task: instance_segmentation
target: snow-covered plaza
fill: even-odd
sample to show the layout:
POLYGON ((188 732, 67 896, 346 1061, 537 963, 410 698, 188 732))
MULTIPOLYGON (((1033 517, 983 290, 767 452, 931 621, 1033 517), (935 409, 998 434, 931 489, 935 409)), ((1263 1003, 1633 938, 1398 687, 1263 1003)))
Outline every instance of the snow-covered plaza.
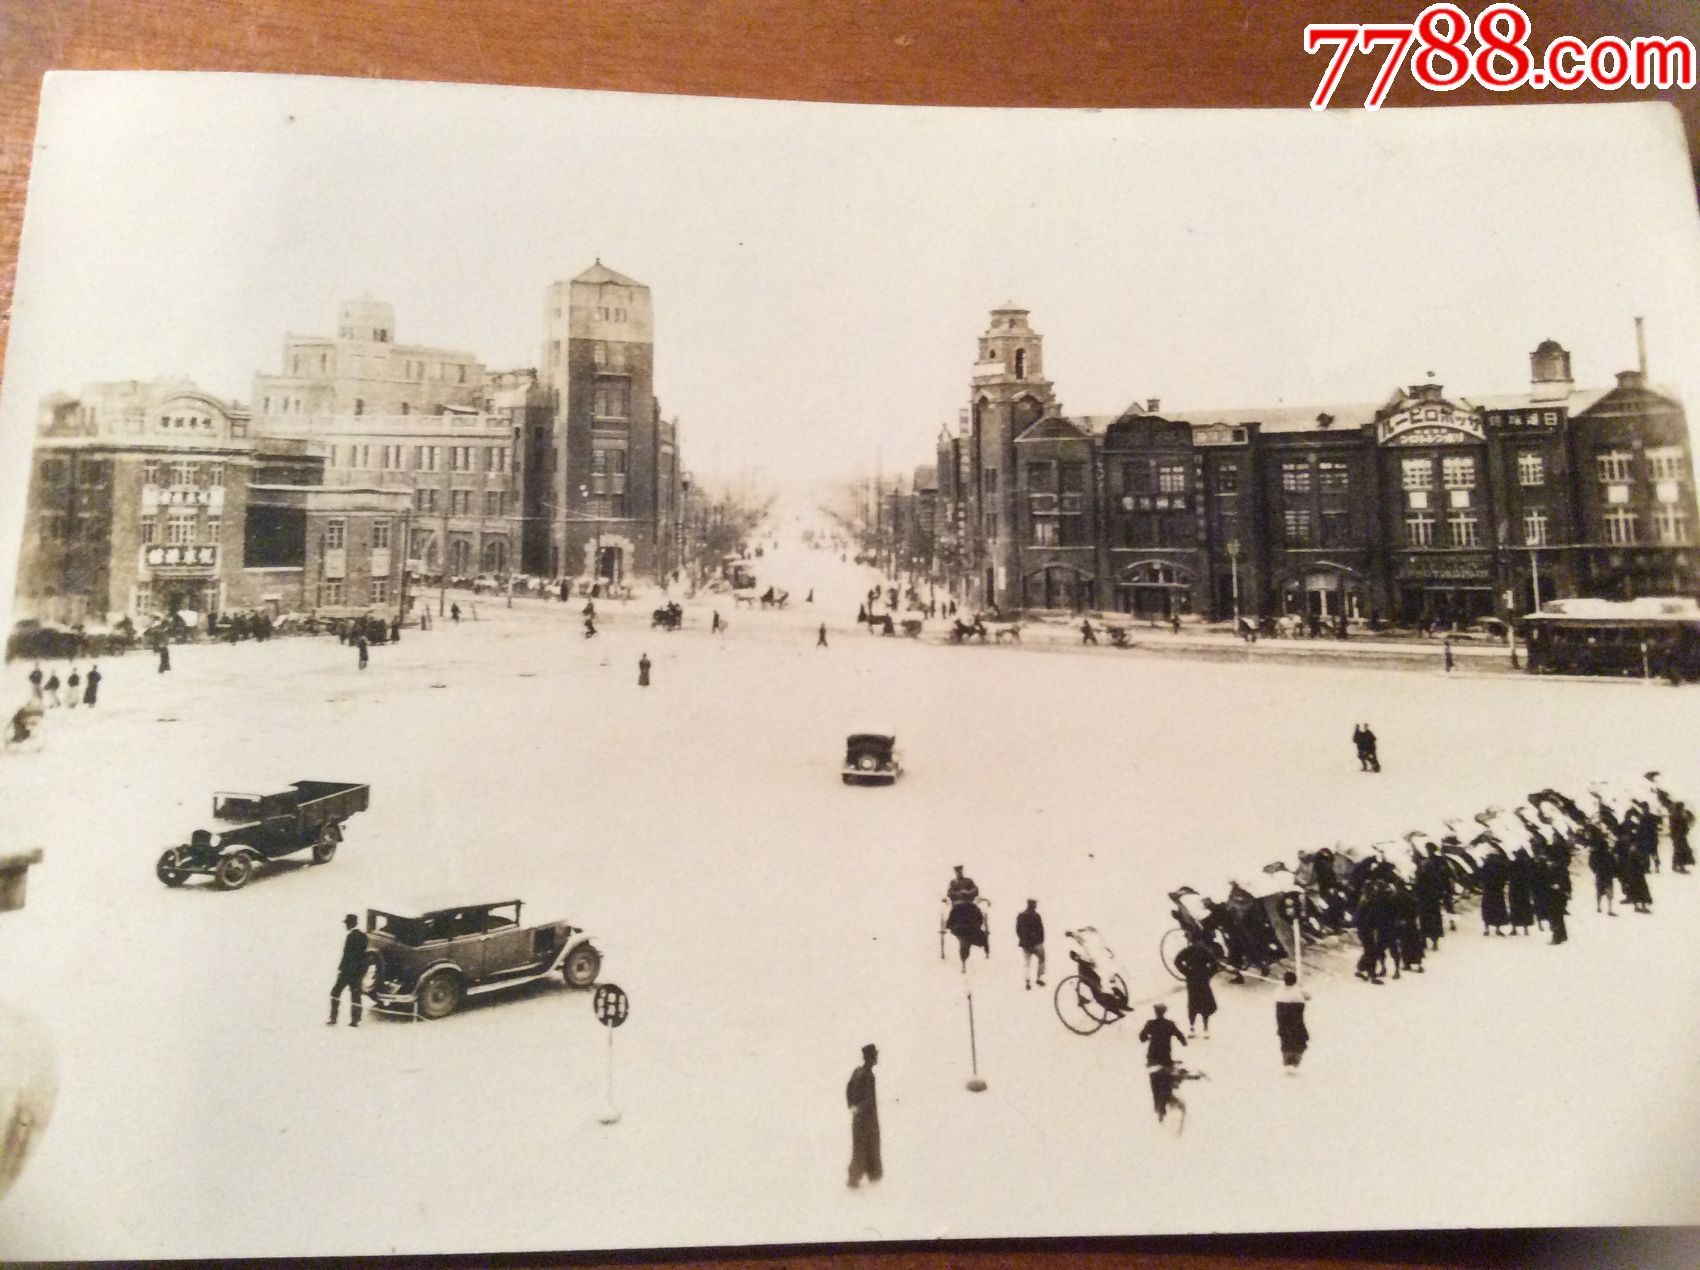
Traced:
POLYGON ((44 746, 0 759, 0 788, 10 840, 46 848, 25 908, 0 923, 6 997, 46 1019, 59 1048, 60 1098, 44 1141, 0 1213, 0 1258, 288 1255, 1134 1232, 1697 1221, 1700 877, 1654 875, 1654 915, 1597 916, 1579 870, 1568 942, 1484 937, 1469 908, 1421 974, 1376 988, 1354 980, 1338 954, 1314 968, 1310 1053, 1296 1078, 1282 1072, 1267 985, 1219 986, 1214 1035, 1183 1052, 1210 1080, 1187 1085, 1184 1134, 1155 1123, 1133 1019, 1081 1038, 1059 1024, 1049 988, 1068 971, 1062 932, 1089 923, 1106 934, 1141 1001, 1178 990, 1156 955, 1176 886, 1210 887, 1306 848, 1385 841, 1552 787, 1571 793, 1657 768, 1678 797, 1700 796, 1700 715, 1691 689, 1335 665, 1230 664, 1112 650, 951 646, 872 636, 852 622, 866 573, 788 541, 762 563, 793 605, 764 613, 700 595, 677 634, 649 629, 649 602, 599 604, 601 635, 584 639, 575 605, 453 594, 468 616, 374 649, 369 670, 329 637, 176 648, 168 675, 145 652, 108 662, 98 707, 49 712, 44 746), (345 912, 513 899, 591 930, 633 1013, 614 1041, 618 1124, 602 1126, 608 1043, 585 994, 551 982, 476 1000, 446 1020, 323 1026, 345 912), (373 799, 329 865, 283 864, 238 892, 157 882, 154 858, 205 821, 214 790, 279 788, 302 778, 369 782, 373 799), (864 1042, 877 1042, 885 1181, 850 1191, 844 1082, 864 1042), (939 896, 958 863, 991 899, 991 957, 940 960, 939 896), (839 779, 845 734, 877 726, 897 734, 906 772, 892 788, 848 788, 839 779), (1028 897, 1040 901, 1051 961, 1046 990, 1024 990, 1012 922, 1028 897), (1363 720, 1379 733, 1383 772, 1360 773, 1349 734, 1363 720), (983 1093, 970 1093, 966 988, 972 988, 983 1093))

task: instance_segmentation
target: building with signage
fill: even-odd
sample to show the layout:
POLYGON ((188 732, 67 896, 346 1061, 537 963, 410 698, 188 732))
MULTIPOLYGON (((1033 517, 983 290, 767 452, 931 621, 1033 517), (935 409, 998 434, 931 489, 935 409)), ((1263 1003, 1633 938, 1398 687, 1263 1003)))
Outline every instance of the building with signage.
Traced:
POLYGON ((1550 339, 1533 350, 1527 390, 1501 396, 1453 397, 1437 382, 1400 388, 1381 401, 1257 409, 1161 411, 1158 400, 1138 402, 1118 416, 1064 417, 1040 375, 1040 343, 1022 310, 999 309, 981 340, 962 434, 939 441, 936 566, 970 603, 1015 608, 1110 610, 1155 619, 1194 614, 1225 621, 1237 615, 1459 622, 1518 614, 1559 595, 1694 594, 1700 585, 1693 468, 1682 407, 1671 394, 1649 387, 1645 367, 1621 373, 1612 388, 1578 388, 1571 379, 1569 353, 1550 339))
POLYGON ((324 484, 404 493, 413 510, 406 556, 416 571, 462 578, 518 570, 525 522, 522 424, 508 408, 493 406, 484 367, 470 353, 395 342, 396 323, 391 305, 367 299, 342 303, 336 337, 285 336, 280 374, 259 374, 254 381, 253 430, 260 435, 306 441, 324 458, 324 484))
POLYGON ((633 574, 666 577, 680 567, 678 532, 682 495, 677 423, 664 420, 654 394, 654 326, 650 288, 597 262, 572 279, 551 284, 546 293, 541 381, 547 397, 548 419, 527 450, 542 467, 536 479, 537 555, 551 576, 591 576, 616 583, 633 574))
POLYGON ((399 533, 405 523, 406 499, 366 489, 327 490, 322 486, 323 462, 303 441, 256 436, 248 413, 184 380, 90 384, 78 398, 58 394, 45 400, 34 452, 17 584, 18 617, 90 625, 166 612, 205 612, 268 606, 277 611, 310 609, 326 602, 361 605, 390 603, 399 585, 399 570, 385 558, 307 549, 351 530, 369 538, 399 533), (299 515, 276 515, 278 504, 295 505, 299 515), (387 518, 389 530, 369 528, 387 518))

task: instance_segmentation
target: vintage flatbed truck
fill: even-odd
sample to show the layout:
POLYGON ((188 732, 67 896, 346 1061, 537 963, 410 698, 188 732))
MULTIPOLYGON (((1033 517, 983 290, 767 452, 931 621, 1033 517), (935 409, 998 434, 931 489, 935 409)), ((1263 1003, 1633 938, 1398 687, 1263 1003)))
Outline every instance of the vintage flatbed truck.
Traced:
POLYGON ((330 861, 342 839, 344 822, 369 806, 369 785, 326 781, 297 781, 284 791, 263 794, 222 792, 213 795, 213 828, 195 830, 188 843, 167 849, 157 860, 156 875, 168 888, 182 885, 191 875, 212 876, 224 889, 237 890, 247 883, 261 864, 310 848, 316 865, 330 861))

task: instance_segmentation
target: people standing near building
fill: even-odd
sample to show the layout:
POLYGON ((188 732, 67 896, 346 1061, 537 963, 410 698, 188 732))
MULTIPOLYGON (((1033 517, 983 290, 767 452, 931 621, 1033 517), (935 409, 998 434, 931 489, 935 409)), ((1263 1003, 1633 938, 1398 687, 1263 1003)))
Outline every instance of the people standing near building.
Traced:
POLYGON ((1089 619, 1083 619, 1080 629, 1081 631, 1083 644, 1096 645, 1098 641, 1096 635, 1089 619))
POLYGON ((61 702, 59 694, 60 682, 57 672, 50 669, 49 675, 43 686, 43 695, 44 705, 51 708, 60 706, 61 702))
POLYGON ((1413 883, 1413 891, 1417 906, 1419 927, 1423 938, 1436 950, 1444 931, 1444 910, 1451 886, 1450 870, 1432 842, 1426 845, 1426 854, 1417 866, 1413 883))
POLYGON ((638 686, 647 687, 650 683, 650 676, 651 662, 645 651, 640 657, 638 665, 638 686))
POLYGON ((1622 887, 1625 901, 1638 913, 1649 913, 1652 900, 1647 879, 1648 868, 1647 859, 1634 840, 1632 835, 1625 835, 1614 853, 1617 875, 1622 887))
POLYGON ((94 664, 91 668, 86 679, 86 685, 84 691, 84 704, 92 708, 97 702, 99 685, 103 677, 98 668, 98 664, 94 664))
POLYGON ((1284 974, 1282 987, 1275 994, 1275 1009, 1277 1032, 1284 1066, 1290 1076, 1296 1073, 1310 1039, 1305 1018, 1306 1005, 1310 996, 1298 983, 1297 975, 1291 970, 1284 974))
POLYGON ((31 686, 31 695, 32 701, 39 705, 43 699, 43 685, 44 677, 39 661, 34 666, 28 678, 31 686))
POLYGON ((367 668, 369 659, 369 649, 367 637, 363 631, 356 637, 356 644, 358 655, 358 669, 362 671, 367 668))
POLYGON ((824 648, 828 646, 826 625, 822 622, 819 626, 816 647, 824 648))
POLYGON ((75 708, 79 703, 81 692, 82 680, 77 668, 73 663, 66 682, 67 696, 66 704, 68 708, 75 708))
POLYGON ((1189 1035, 1196 1035, 1198 1025, 1202 1020, 1204 1036, 1209 1037, 1209 1019, 1216 1012, 1217 1004, 1211 984, 1212 977, 1220 968, 1220 960, 1210 944, 1200 932, 1189 932, 1187 944, 1174 956, 1174 967, 1186 984, 1189 1035))
POLYGON ((358 1026, 362 1015, 362 984, 368 947, 368 938, 365 932, 360 930, 357 915, 348 913, 343 920, 346 932, 335 983, 331 992, 330 1014, 326 1025, 336 1025, 341 994, 345 988, 350 996, 350 1026, 358 1026))
POLYGON ((1154 1107, 1159 1123, 1163 1122, 1171 1105, 1184 1113, 1184 1106, 1175 1094, 1175 1087, 1179 1083, 1171 1046, 1177 1039, 1183 1046, 1187 1044, 1186 1037, 1173 1022, 1166 1017, 1166 1005, 1157 1002, 1153 1007, 1153 1016, 1142 1027, 1137 1039, 1147 1044, 1146 1063, 1154 1107))
POLYGON ((1604 832, 1597 826, 1584 821, 1581 829, 1589 842, 1588 865, 1594 879, 1596 896, 1596 913, 1600 911, 1601 900, 1605 902, 1607 915, 1615 916, 1615 895, 1617 876, 1616 858, 1609 841, 1604 832))
POLYGON ((1017 915, 1015 925, 1017 941, 1023 957, 1025 987, 1031 989, 1035 977, 1039 986, 1043 988, 1046 964, 1044 944, 1045 932, 1042 918, 1037 909, 1037 901, 1029 898, 1026 908, 1017 915), (1036 965, 1037 975, 1032 973, 1036 965))
POLYGON ((1518 848, 1512 855, 1508 869, 1506 892, 1509 917, 1512 935, 1529 934, 1534 920, 1533 894, 1535 880, 1533 862, 1526 849, 1518 848))
POLYGON ((1563 848, 1555 847, 1541 860, 1540 883, 1543 894, 1543 907, 1551 932, 1550 944, 1558 945, 1568 941, 1566 918, 1571 891, 1568 863, 1563 848))
POLYGON ((857 1188, 864 1178, 877 1183, 883 1176, 876 1082, 873 1070, 879 1057, 876 1046, 870 1043, 862 1047, 862 1064, 853 1070, 846 1087, 846 1101, 851 1114, 851 1132, 852 1144, 847 1186, 857 1188))

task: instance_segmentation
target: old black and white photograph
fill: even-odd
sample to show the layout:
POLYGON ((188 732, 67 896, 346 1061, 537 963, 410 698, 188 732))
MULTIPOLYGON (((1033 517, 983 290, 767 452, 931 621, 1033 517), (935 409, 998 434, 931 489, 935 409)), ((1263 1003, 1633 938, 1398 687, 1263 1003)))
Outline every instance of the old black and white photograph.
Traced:
POLYGON ((1340 112, 1063 110, 847 105, 280 76, 58 73, 44 84, 0 409, 0 726, 0 1259, 335 1256, 1184 1233, 1699 1224, 1700 883, 1690 840, 1700 788, 1700 525, 1689 412, 1700 399, 1700 214, 1679 116, 1654 103, 1340 112))

